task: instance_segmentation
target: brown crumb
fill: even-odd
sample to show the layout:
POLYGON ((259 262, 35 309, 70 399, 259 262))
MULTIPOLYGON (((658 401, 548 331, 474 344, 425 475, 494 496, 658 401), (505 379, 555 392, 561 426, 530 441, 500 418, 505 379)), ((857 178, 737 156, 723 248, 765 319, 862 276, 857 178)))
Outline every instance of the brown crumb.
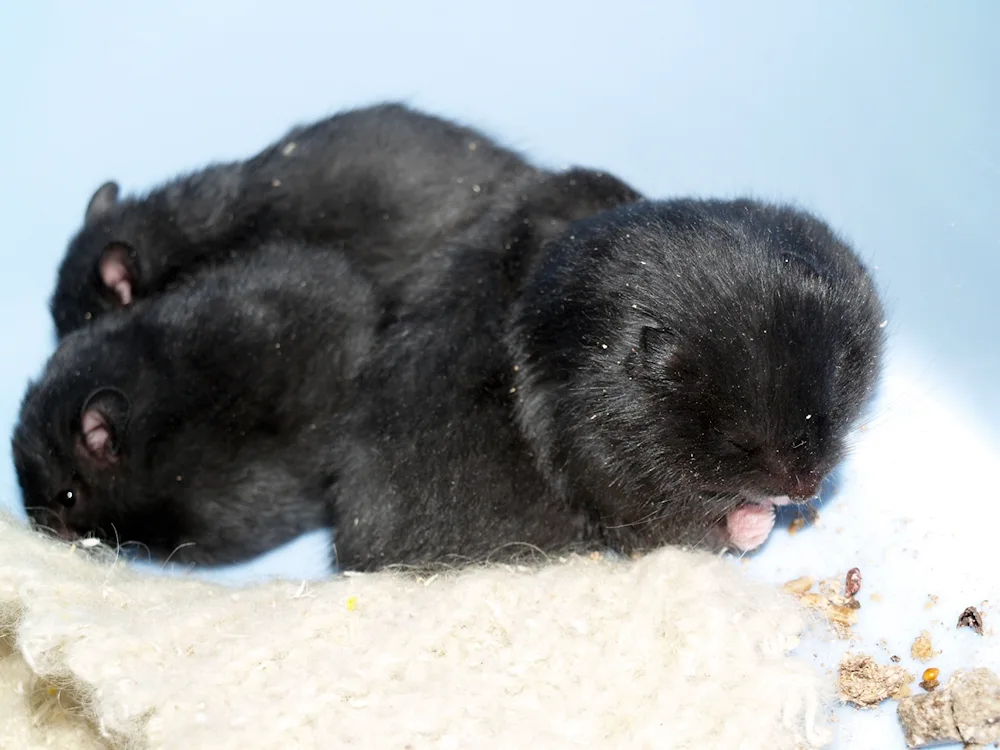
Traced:
POLYGON ((783 586, 783 590, 787 593, 800 597, 810 591, 814 584, 814 579, 807 576, 802 577, 786 582, 783 586))
POLYGON ((829 600, 820 594, 816 593, 806 593, 799 598, 800 602, 806 606, 814 609, 823 610, 827 609, 829 606, 829 600))
POLYGON ((897 664, 901 662, 901 658, 897 655, 893 655, 890 657, 890 661, 897 664))
POLYGON ((915 659, 923 663, 927 662, 939 653, 934 651, 929 631, 923 631, 914 641, 911 647, 911 656, 915 659))
POLYGON ((921 681, 919 684, 926 692, 931 692, 939 686, 939 681, 940 669, 932 667, 924 671, 921 677, 921 681))
POLYGON ((862 576, 859 568, 853 567, 846 573, 845 588, 845 595, 849 598, 853 598, 860 591, 862 584, 862 576))
POLYGON ((839 605, 832 605, 829 610, 829 619, 836 623, 849 626, 856 624, 858 618, 857 611, 847 606, 839 605))
POLYGON ((838 686, 841 699, 863 709, 872 708, 886 699, 897 696, 914 678, 903 667, 879 665, 872 656, 865 654, 849 654, 844 657, 839 666, 838 673, 838 686))
POLYGON ((812 578, 804 576, 787 582, 783 587, 785 591, 796 596, 801 604, 809 608, 822 612, 838 638, 847 639, 851 637, 851 626, 857 623, 860 603, 843 595, 843 578, 819 580, 818 591, 812 591, 815 582, 812 578))
POLYGON ((793 536, 804 528, 806 524, 806 519, 802 516, 798 516, 789 523, 788 529, 788 533, 793 536))
POLYGON ((979 635, 983 635, 983 621, 981 613, 974 606, 969 606, 963 611, 958 620, 957 627, 969 627, 979 635))
POLYGON ((1000 742, 1000 678, 989 670, 981 668, 964 672, 956 672, 941 690, 901 699, 897 711, 908 747, 917 748, 952 742, 962 742, 967 746, 985 745, 1000 742))

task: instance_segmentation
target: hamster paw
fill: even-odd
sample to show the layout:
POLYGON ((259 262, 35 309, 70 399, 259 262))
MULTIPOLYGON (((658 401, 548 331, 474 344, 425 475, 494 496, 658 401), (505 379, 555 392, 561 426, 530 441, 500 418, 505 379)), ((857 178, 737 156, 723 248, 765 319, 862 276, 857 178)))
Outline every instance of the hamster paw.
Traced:
POLYGON ((749 504, 743 505, 728 513, 726 517, 726 530, 729 536, 730 544, 744 551, 749 551, 757 548, 766 540, 775 524, 775 510, 773 504, 749 504))

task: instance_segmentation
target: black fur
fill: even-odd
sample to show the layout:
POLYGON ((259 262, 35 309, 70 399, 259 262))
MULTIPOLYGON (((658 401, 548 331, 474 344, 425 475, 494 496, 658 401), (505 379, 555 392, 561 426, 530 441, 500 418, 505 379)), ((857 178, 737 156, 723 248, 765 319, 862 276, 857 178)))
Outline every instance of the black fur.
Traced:
POLYGON ((292 243, 276 243, 244 254, 242 262, 204 271, 190 282, 152 300, 137 301, 130 315, 110 315, 64 338, 39 381, 29 386, 13 438, 14 461, 28 511, 34 521, 68 538, 92 532, 105 540, 143 543, 154 558, 199 563, 228 563, 248 558, 327 522, 325 499, 334 480, 328 451, 333 442, 333 418, 351 402, 350 381, 369 349, 379 306, 369 286, 336 251, 323 253, 292 243))
MULTIPOLYGON (((26 505, 34 521, 68 537, 91 533, 105 540, 144 544, 154 557, 201 563, 237 562, 329 520, 325 504, 337 473, 330 457, 340 438, 339 420, 350 412, 349 378, 381 319, 383 296, 349 267, 349 261, 337 250, 284 243, 253 250, 239 249, 233 261, 201 266, 158 295, 139 299, 127 315, 111 314, 65 337, 40 382, 28 389, 14 441, 14 455, 26 505), (94 392, 103 398, 91 404, 112 428, 110 447, 102 452, 87 451, 82 418, 94 392), (118 452, 117 432, 126 438, 118 452)), ((519 198, 494 202, 494 209, 477 224, 474 236, 497 254, 499 279, 516 273, 515 251, 543 243, 573 220, 638 197, 619 181, 588 170, 546 176, 519 198)), ((430 275, 455 252, 475 256, 478 248, 457 243, 414 265, 415 273, 430 275)), ((437 310, 438 299, 417 282, 408 291, 419 310, 437 310)), ((491 297, 495 290, 471 275, 460 282, 491 297)), ((467 310, 480 318, 486 308, 467 310)))
MULTIPOLYGON (((390 319, 394 306, 403 303, 427 267, 440 262, 437 254, 453 236, 477 224, 487 214, 509 215, 523 205, 537 205, 541 216, 554 216, 544 197, 554 193, 556 182, 569 186, 578 179, 590 180, 606 194, 595 210, 639 197, 630 187, 606 175, 581 169, 555 174, 529 166, 518 154, 497 145, 481 133, 392 103, 342 113, 309 126, 296 128, 247 161, 215 165, 172 181, 142 197, 119 200, 117 184, 107 183, 96 191, 86 212, 85 224, 71 242, 60 269, 50 308, 60 337, 102 314, 158 293, 208 263, 230 262, 233 256, 276 238, 301 240, 322 248, 341 248, 381 288, 390 319), (113 284, 101 271, 110 260, 116 268, 113 284), (539 200, 530 196, 541 189, 539 200)), ((542 221, 538 231, 555 229, 542 221)))
POLYGON ((526 242, 509 249, 490 240, 490 225, 469 234, 418 306, 384 338, 362 378, 343 448, 335 509, 338 562, 345 568, 372 569, 388 563, 424 563, 454 555, 477 558, 523 550, 518 543, 550 549, 601 543, 629 552, 669 543, 724 545, 720 524, 739 505, 766 495, 808 496, 842 456, 844 437, 858 417, 878 377, 883 344, 882 309, 870 277, 853 252, 820 221, 805 213, 748 201, 637 203, 572 223, 560 239, 543 246, 526 242))
POLYGON ((135 299, 133 316, 112 316, 68 337, 26 399, 14 444, 19 477, 36 519, 144 542, 160 557, 188 541, 174 558, 208 563, 243 559, 328 519, 336 526, 338 564, 347 569, 503 555, 535 546, 547 551, 605 543, 626 552, 672 543, 726 544, 719 525, 737 505, 770 495, 808 496, 842 456, 843 441, 878 378, 882 348, 882 309, 868 274, 851 250, 820 221, 802 212, 745 201, 646 202, 615 178, 582 169, 555 175, 537 170, 474 133, 391 105, 342 115, 293 133, 249 162, 215 167, 171 184, 139 201, 118 201, 113 188, 98 192, 61 271, 52 311, 62 333, 122 304, 99 273, 103 257, 122 260, 135 299), (79 452, 80 411, 92 396, 109 428, 101 452, 79 452), (245 266, 263 237, 297 236, 319 248, 272 249, 245 266), (279 362, 268 346, 278 334, 301 345, 279 362), (75 491, 80 511, 62 512, 67 487, 75 491), (336 248, 342 248, 363 278, 346 267, 336 248), (270 314, 254 318, 260 292, 270 314), (211 286, 228 278, 228 295, 211 286))

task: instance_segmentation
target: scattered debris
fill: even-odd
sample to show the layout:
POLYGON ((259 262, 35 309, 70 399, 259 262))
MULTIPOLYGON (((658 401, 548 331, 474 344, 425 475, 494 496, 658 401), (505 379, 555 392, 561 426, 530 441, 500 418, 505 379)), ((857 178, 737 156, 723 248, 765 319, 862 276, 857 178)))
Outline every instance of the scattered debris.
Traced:
POLYGON ((859 568, 854 567, 847 572, 845 584, 845 595, 849 598, 853 598, 860 591, 862 584, 862 576, 859 568))
POLYGON ((807 525, 813 525, 819 520, 819 512, 813 507, 809 505, 805 505, 801 510, 801 514, 791 520, 788 527, 788 534, 793 535, 799 532, 807 525))
POLYGON ((901 662, 901 658, 897 655, 893 655, 890 657, 890 661, 897 664, 901 662))
POLYGON ((929 610, 934 607, 937 603, 939 599, 938 595, 928 594, 928 600, 925 604, 924 609, 929 610))
POLYGON ((972 606, 969 606, 963 611, 958 620, 957 627, 970 627, 976 634, 983 635, 983 620, 982 615, 979 610, 972 606))
POLYGON ((814 579, 808 576, 805 576, 786 582, 783 587, 784 592, 800 597, 809 592, 812 588, 814 584, 814 579))
POLYGON ((938 678, 941 670, 932 667, 925 670, 922 675, 922 680, 919 684, 926 692, 931 692, 937 688, 940 684, 938 678))
POLYGON ((1000 742, 1000 678, 988 669, 980 669, 956 672, 943 689, 901 699, 897 710, 908 748, 919 748, 949 742, 963 742, 967 745, 986 745, 1000 742))
POLYGON ((886 699, 905 697, 908 692, 907 685, 915 679, 903 667, 879 665, 872 656, 865 654, 847 654, 838 667, 838 686, 841 699, 864 709, 872 708, 886 699))
POLYGON ((925 630, 915 639, 911 647, 911 656, 920 662, 925 663, 940 653, 934 651, 929 632, 925 630))
POLYGON ((843 579, 828 579, 819 581, 817 593, 812 591, 815 581, 811 577, 805 576, 787 582, 783 587, 786 592, 796 596, 801 604, 812 609, 820 611, 831 625, 839 638, 846 639, 850 637, 850 627, 856 624, 858 620, 857 610, 861 607, 859 602, 842 594, 843 579))
POLYGON ((857 623, 857 618, 856 609, 848 606, 834 604, 830 606, 827 617, 834 623, 847 627, 852 626, 857 623))

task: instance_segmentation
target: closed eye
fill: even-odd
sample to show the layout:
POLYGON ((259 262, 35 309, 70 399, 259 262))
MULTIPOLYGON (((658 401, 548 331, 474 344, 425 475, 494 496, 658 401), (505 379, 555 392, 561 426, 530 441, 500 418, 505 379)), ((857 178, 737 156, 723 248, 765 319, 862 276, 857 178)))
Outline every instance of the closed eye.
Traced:
POLYGON ((755 454, 757 450, 755 446, 747 442, 742 442, 726 438, 723 442, 723 449, 726 454, 732 456, 751 456, 755 454))

